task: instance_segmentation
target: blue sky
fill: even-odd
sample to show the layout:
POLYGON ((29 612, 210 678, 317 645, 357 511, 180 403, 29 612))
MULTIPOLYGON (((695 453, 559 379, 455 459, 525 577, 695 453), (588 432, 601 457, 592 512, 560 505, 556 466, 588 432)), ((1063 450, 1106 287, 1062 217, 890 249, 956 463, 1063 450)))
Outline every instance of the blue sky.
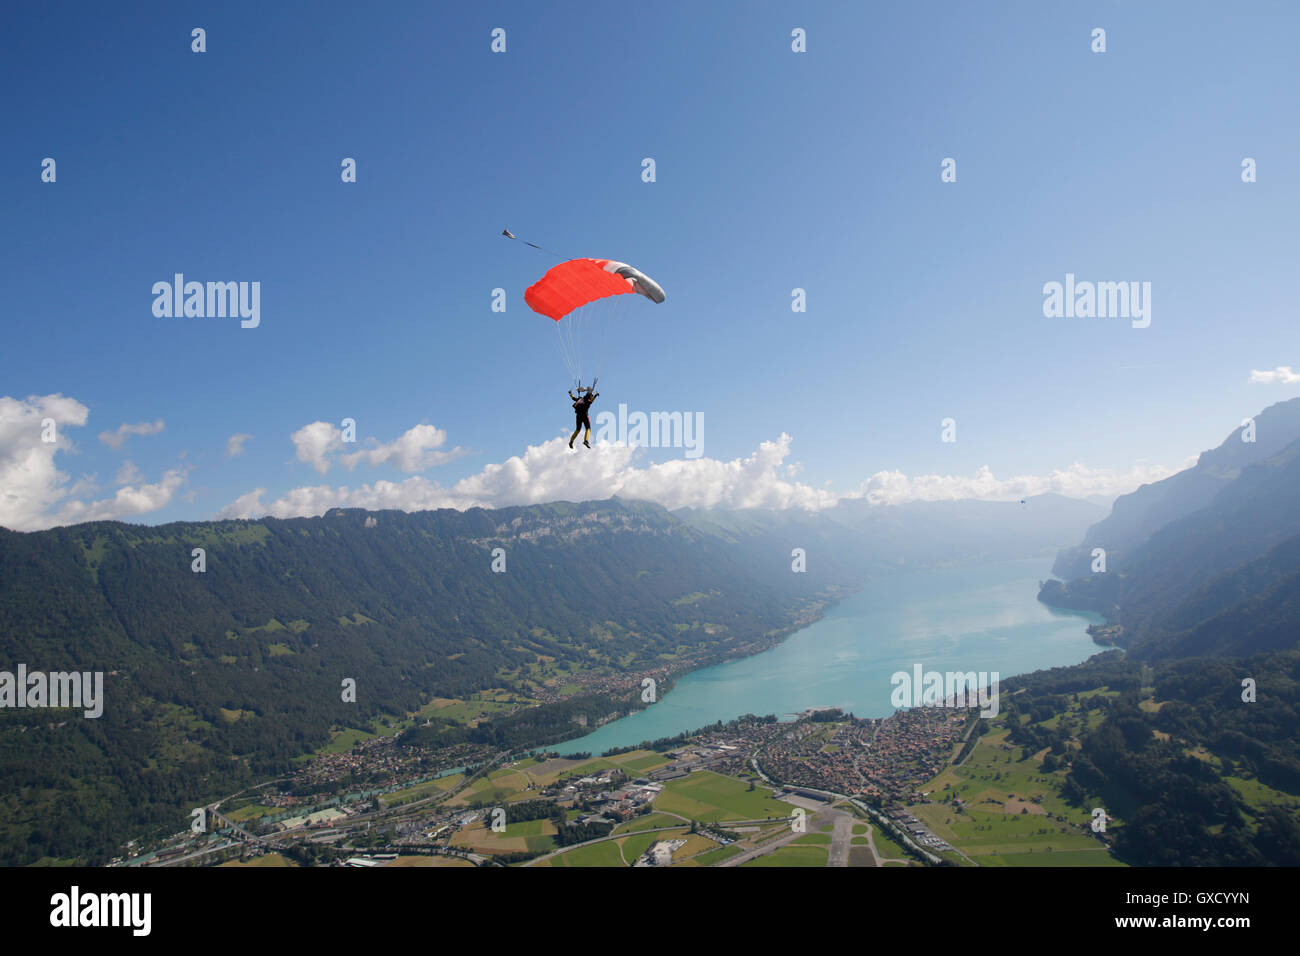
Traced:
MULTIPOLYGON (((1300 385, 1250 383, 1251 371, 1300 365, 1295 334, 1300 80, 1293 65, 1300 15, 1291 4, 828 4, 639 4, 634 12, 598 14, 585 4, 380 4, 154 4, 114 11, 83 3, 8 10, 0 90, 6 137, 1 155, 6 346, 0 354, 0 395, 12 399, 0 427, 0 472, 28 490, 22 513, 36 527, 74 500, 97 503, 180 472, 147 506, 93 511, 146 522, 213 517, 259 487, 265 504, 307 486, 335 489, 311 502, 364 504, 337 489, 411 480, 446 489, 489 469, 492 477, 456 499, 487 504, 636 492, 682 504, 693 488, 748 480, 742 462, 786 433, 789 448, 767 454, 760 478, 849 494, 879 471, 909 476, 1046 475, 1075 463, 1132 477, 1134 467, 1177 468, 1265 406, 1300 393, 1300 385), (661 282, 667 302, 630 301, 609 331, 597 407, 700 412, 708 423, 703 472, 684 467, 681 449, 568 453, 568 379, 549 320, 527 311, 522 294, 555 260, 499 236, 503 227, 567 255, 623 259, 661 282), (260 281, 262 323, 154 317, 151 286, 179 271, 189 279, 260 281), (1152 321, 1044 318, 1042 285, 1065 278, 1152 283, 1152 321), (422 422, 443 431, 451 460, 420 471, 338 461, 343 452, 393 442, 422 422), (62 394, 89 410, 55 453, 30 447, 30 397, 62 394), (294 432, 352 417, 362 443, 335 454, 327 474, 295 458, 294 432), (99 433, 162 418, 166 428, 110 448, 99 433), (342 158, 357 159, 358 183, 340 182, 342 158), (957 419, 958 441, 939 442, 942 418, 957 419), (1258 161, 1258 183, 1241 183, 1242 158, 1258 161), (958 182, 939 182, 943 158, 956 158, 958 182), (206 29, 207 53, 191 53, 191 28, 206 29), (1092 28, 1107 30, 1107 53, 1090 52, 1092 28), (229 436, 251 434, 237 458, 225 454, 229 436), (44 157, 57 160, 57 183, 40 182, 44 157), (794 287, 806 289, 808 312, 791 313, 794 287), (791 52, 793 28, 807 30, 807 53, 791 52), (506 29, 506 53, 489 50, 494 27, 506 29), (655 159, 657 182, 641 181, 642 158, 655 159), (489 309, 496 287, 509 296, 505 314, 489 309), (642 469, 638 482, 617 484, 623 469, 642 469)), ((808 502, 779 488, 766 497, 717 496, 719 504, 808 502)))

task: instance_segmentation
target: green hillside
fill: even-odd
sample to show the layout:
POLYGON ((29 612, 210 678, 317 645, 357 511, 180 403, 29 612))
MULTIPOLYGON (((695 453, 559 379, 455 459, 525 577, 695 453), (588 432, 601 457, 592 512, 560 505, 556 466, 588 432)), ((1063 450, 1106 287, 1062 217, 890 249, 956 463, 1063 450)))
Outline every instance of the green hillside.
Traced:
MULTIPOLYGON (((483 511, 390 512, 332 511, 320 518, 170 524, 154 528, 102 521, 28 534, 0 530, 0 659, 36 670, 105 671, 104 716, 90 720, 63 710, 0 710, 0 865, 53 859, 101 862, 114 855, 123 835, 151 827, 181 829, 198 803, 287 770, 294 758, 328 744, 332 729, 382 730, 435 698, 460 698, 495 686, 526 700, 546 675, 565 672, 627 673, 689 657, 704 658, 772 639, 815 603, 814 582, 787 573, 778 590, 741 568, 723 542, 688 528, 657 505, 614 501, 483 511), (357 681, 356 703, 342 701, 343 678, 357 681), (205 549, 206 571, 192 571, 195 548, 205 549), (503 549, 506 571, 493 573, 493 549, 503 549)), ((578 732, 577 716, 597 719, 629 703, 590 693, 473 726, 436 716, 422 732, 431 745, 467 740, 503 747, 546 742, 578 732)))

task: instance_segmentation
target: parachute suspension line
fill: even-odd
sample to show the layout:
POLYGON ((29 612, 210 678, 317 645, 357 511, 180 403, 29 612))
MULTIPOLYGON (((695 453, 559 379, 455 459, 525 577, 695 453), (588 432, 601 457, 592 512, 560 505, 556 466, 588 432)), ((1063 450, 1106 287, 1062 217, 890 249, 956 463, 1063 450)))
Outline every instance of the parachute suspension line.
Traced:
POLYGON ((557 341, 561 356, 575 384, 583 384, 588 374, 597 377, 602 373, 611 342, 619 330, 620 324, 629 312, 632 293, 604 297, 576 309, 556 323, 557 341))
POLYGON ((580 382, 583 374, 581 344, 580 340, 581 320, 580 315, 578 321, 569 324, 568 330, 570 346, 573 358, 573 376, 580 382))
POLYGON ((563 331, 559 328, 559 323, 556 323, 556 343, 557 349, 565 366, 571 370, 571 362, 568 356, 565 348, 564 335, 563 331))
MULTIPOLYGON (((628 306, 621 297, 638 294, 658 303, 664 301, 663 291, 654 281, 631 266, 612 260, 582 258, 566 260, 552 268, 526 291, 525 300, 533 311, 557 322, 557 347, 576 385, 588 389, 593 386, 581 386, 587 373, 592 374, 592 385, 603 371, 605 353, 621 333, 621 324, 628 306), (618 323, 620 328, 611 331, 607 326, 618 323)), ((504 230, 502 235, 559 258, 563 256, 504 230)))
POLYGON ((605 361, 611 348, 610 342, 617 333, 620 323, 627 313, 633 294, 623 294, 610 297, 612 301, 604 303, 605 310, 599 321, 599 327, 592 332, 591 338, 595 339, 594 347, 589 349, 593 359, 593 376, 598 377, 603 372, 605 361))
MULTIPOLYGON (((557 322, 557 340, 561 357, 569 371, 574 383, 579 382, 581 377, 580 355, 577 342, 572 328, 566 321, 557 322)), ((503 229, 502 236, 524 244, 566 262, 571 257, 567 257, 527 240, 521 239, 507 229, 503 229)))
POLYGON ((613 302, 606 300, 601 300, 596 306, 602 311, 598 318, 594 319, 594 323, 588 335, 589 343, 587 347, 587 353, 590 357, 593 378, 599 376, 603 360, 605 334, 613 312, 617 307, 617 301, 622 296, 615 296, 613 302))
MULTIPOLYGON (((578 351, 576 338, 575 325, 571 323, 567 323, 566 331, 566 340, 570 353, 572 366, 571 369, 571 376, 575 378, 580 378, 581 374, 580 359, 579 360, 580 352, 578 351)), ((561 319, 561 325, 566 325, 565 321, 561 319)))
POLYGON ((591 306, 587 305, 580 308, 569 316, 577 320, 574 326, 574 331, 576 343, 575 348, 577 359, 579 378, 580 380, 584 370, 582 366, 583 353, 582 348, 582 339, 583 327, 588 316, 591 306))
POLYGON ((575 366, 577 378, 581 381, 584 371, 582 363, 583 358, 582 345, 582 327, 585 316, 582 309, 578 309, 575 313, 571 313, 566 319, 575 319, 571 327, 575 366))
POLYGON ((561 356, 575 384, 581 376, 580 360, 573 334, 573 327, 567 321, 555 322, 557 339, 561 356))

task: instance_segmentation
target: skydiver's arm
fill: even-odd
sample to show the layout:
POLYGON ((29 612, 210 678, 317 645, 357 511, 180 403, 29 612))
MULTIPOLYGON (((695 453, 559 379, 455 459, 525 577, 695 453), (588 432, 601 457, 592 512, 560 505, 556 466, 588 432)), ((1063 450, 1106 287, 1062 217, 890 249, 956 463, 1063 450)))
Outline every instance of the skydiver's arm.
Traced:
POLYGON ((571 388, 568 392, 569 396, 573 401, 577 401, 577 399, 573 394, 571 388))

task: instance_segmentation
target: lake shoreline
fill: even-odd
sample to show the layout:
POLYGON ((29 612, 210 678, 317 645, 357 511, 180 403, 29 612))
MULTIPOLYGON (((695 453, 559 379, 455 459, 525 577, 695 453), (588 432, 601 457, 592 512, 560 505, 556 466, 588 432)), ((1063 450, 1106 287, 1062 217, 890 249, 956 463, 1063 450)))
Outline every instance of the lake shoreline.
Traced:
POLYGON ((1099 618, 1094 612, 1052 608, 1038 601, 1031 570, 1041 570, 1045 559, 1038 557, 988 564, 972 563, 955 567, 915 569, 868 579, 862 586, 843 590, 808 623, 745 655, 682 672, 656 703, 610 720, 578 736, 561 738, 535 750, 602 753, 644 742, 667 739, 746 714, 781 716, 814 707, 835 707, 864 716, 888 716, 889 675, 923 661, 954 665, 957 670, 1001 671, 1003 678, 1080 662, 1095 653, 1098 645, 1085 630, 1099 618))

